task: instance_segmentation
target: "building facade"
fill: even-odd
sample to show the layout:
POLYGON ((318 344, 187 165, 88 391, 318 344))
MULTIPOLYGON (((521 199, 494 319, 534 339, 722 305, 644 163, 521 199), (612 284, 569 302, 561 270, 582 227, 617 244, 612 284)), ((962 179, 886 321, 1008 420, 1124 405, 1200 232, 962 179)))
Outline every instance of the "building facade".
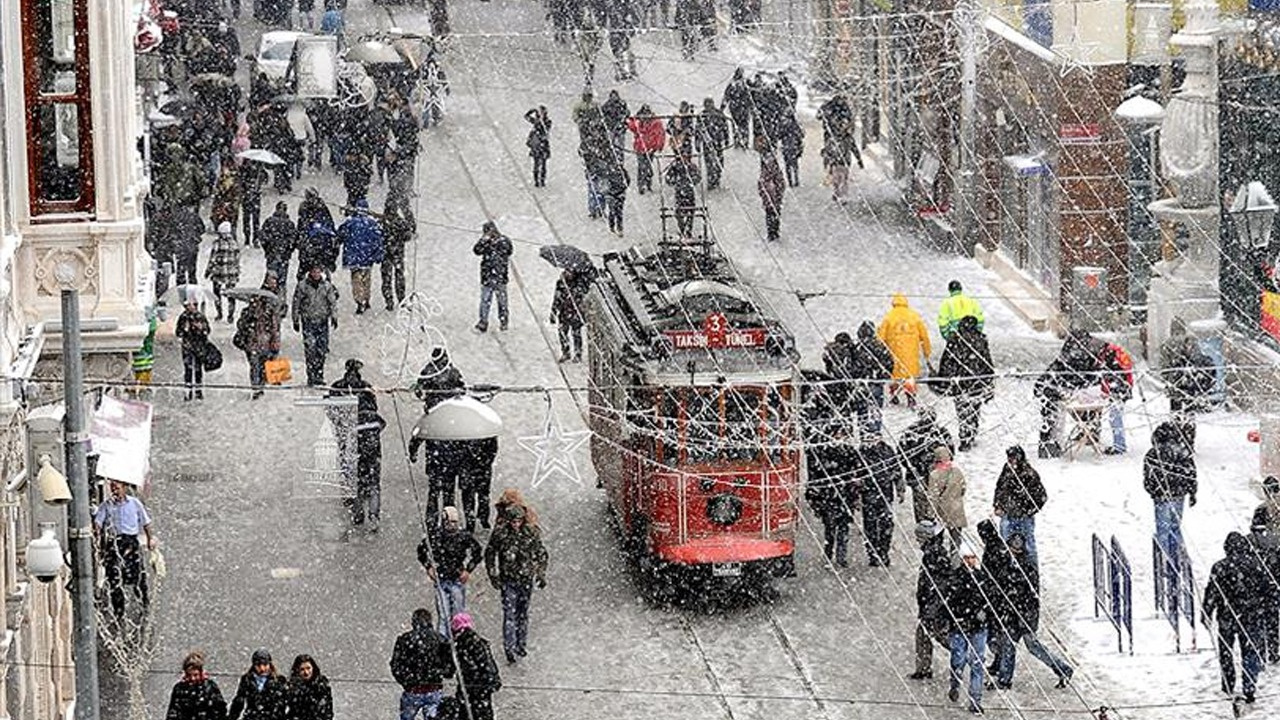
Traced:
POLYGON ((139 347, 147 329, 143 311, 150 302, 150 259, 144 249, 142 203, 147 189, 137 156, 138 120, 133 51, 137 7, 126 0, 0 0, 0 57, 6 70, 0 78, 0 369, 0 483, 0 587, 5 595, 4 625, 0 630, 0 719, 51 720, 67 717, 74 700, 71 604, 64 577, 46 584, 27 577, 23 553, 38 521, 51 521, 65 534, 65 506, 44 505, 39 494, 37 457, 48 452, 57 468, 63 467, 60 421, 39 404, 60 399, 60 291, 67 286, 79 289, 84 322, 87 377, 124 380, 130 376, 130 353, 139 347), (41 376, 53 382, 37 393, 41 376))

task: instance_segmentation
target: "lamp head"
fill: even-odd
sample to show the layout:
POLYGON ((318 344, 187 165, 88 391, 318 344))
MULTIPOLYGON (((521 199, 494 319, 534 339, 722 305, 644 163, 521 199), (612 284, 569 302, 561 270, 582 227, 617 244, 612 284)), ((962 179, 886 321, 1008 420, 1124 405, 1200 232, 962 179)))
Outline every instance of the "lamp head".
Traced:
POLYGON ((1241 186, 1236 195, 1228 211, 1232 216, 1236 226, 1238 236, 1252 248, 1266 248, 1269 244, 1277 210, 1277 206, 1263 183, 1255 181, 1241 186))
POLYGON ((64 505, 70 502, 71 495, 67 478, 52 465, 51 457, 47 454, 42 454, 39 459, 40 467, 37 478, 39 490, 44 503, 52 505, 64 505))

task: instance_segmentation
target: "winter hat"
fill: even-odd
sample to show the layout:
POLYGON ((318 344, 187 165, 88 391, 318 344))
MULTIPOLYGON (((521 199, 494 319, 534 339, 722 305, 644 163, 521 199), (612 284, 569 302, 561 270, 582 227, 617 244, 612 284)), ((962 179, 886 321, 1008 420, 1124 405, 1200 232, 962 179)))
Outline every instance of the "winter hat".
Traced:
POLYGON ((1026 462, 1026 454, 1024 449, 1017 444, 1006 449, 1006 458, 1020 462, 1026 462))
POLYGON ((269 651, 265 648, 259 648, 252 653, 252 665, 267 664, 272 663, 272 657, 269 651))
POLYGON ((493 232, 497 232, 497 228, 496 224, 492 221, 486 221, 482 226, 482 232, 487 233, 493 232))
POLYGON ((457 634, 469 629, 473 629, 473 620, 470 614, 466 612, 460 612, 453 616, 450 623, 450 628, 453 634, 457 634))
POLYGON ((1275 476, 1268 476, 1263 480, 1262 487, 1264 492, 1267 496, 1280 494, 1280 479, 1275 476))
POLYGON ((232 232, 232 226, 230 222, 226 221, 222 221, 216 228, 217 233, 221 235, 230 235, 232 232))
POLYGON ((949 448, 945 445, 939 445, 934 450, 934 458, 938 461, 950 461, 952 458, 952 454, 949 448))
POLYGON ((949 282, 948 287, 948 291, 952 293, 958 292, 962 292, 962 286, 959 280, 954 280, 954 279, 949 282))
POLYGON ((457 525, 461 523, 461 514, 457 508, 452 506, 446 506, 443 510, 443 514, 445 522, 457 525))

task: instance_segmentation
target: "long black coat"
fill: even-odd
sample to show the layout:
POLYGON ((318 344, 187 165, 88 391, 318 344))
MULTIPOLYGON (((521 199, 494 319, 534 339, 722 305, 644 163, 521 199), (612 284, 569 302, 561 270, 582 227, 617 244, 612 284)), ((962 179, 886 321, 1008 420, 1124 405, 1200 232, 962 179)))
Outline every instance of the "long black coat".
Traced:
POLYGON ((297 247, 297 228, 285 213, 274 213, 263 222, 260 233, 260 240, 266 261, 268 265, 288 262, 297 247))
POLYGON ((454 640, 457 657, 457 676, 464 685, 469 697, 487 697, 501 688, 501 679, 488 642, 472 629, 468 628, 456 635, 454 640))
POLYGON ((227 718, 231 720, 266 720, 285 720, 287 708, 287 687, 284 678, 274 674, 268 677, 261 690, 258 689, 253 672, 247 672, 240 678, 236 694, 231 703, 227 718))
POLYGON ((830 438, 821 438, 822 445, 813 445, 806 447, 808 475, 805 497, 823 523, 851 522, 859 500, 859 489, 857 477, 859 463, 856 449, 830 438))
POLYGON ((994 491, 993 506, 1007 518, 1016 519, 1033 517, 1041 510, 1047 500, 1046 491, 1038 472, 1027 463, 1023 462, 1016 467, 1006 463, 1003 467, 994 491))
POLYGON ((172 689, 165 720, 225 720, 227 712, 227 705, 219 687, 214 680, 207 678, 197 682, 179 681, 172 689))
POLYGON ((1171 423, 1161 423, 1153 434, 1153 444, 1144 457, 1143 466, 1144 488, 1156 503, 1187 496, 1195 497, 1198 488, 1197 473, 1194 457, 1182 439, 1176 426, 1171 423))
POLYGON ((978 398, 991 399, 994 389, 994 366, 986 338, 976 326, 976 319, 971 317, 962 318, 958 329, 947 342, 940 360, 936 377, 945 382, 931 385, 944 395, 953 396, 961 395, 978 398))
POLYGON ((988 626, 992 612, 988 599, 992 583, 984 567, 971 568, 962 565, 953 572, 950 583, 946 589, 946 606, 950 621, 950 629, 954 632, 970 635, 988 626))
POLYGON ((858 474, 864 513, 874 511, 892 518, 892 505, 895 495, 903 491, 903 472, 898 453, 889 445, 881 440, 861 447, 858 452, 859 463, 858 474))
POLYGON ((1266 568, 1253 551, 1247 539, 1238 532, 1232 532, 1227 536, 1224 546, 1226 557, 1213 565, 1204 594, 1203 609, 1205 615, 1216 620, 1221 628, 1247 634, 1255 638, 1260 638, 1271 592, 1266 579, 1266 568))
POLYGON ((328 680, 317 668, 311 680, 305 681, 298 677, 291 677, 288 686, 289 720, 333 720, 334 716, 332 693, 328 680))

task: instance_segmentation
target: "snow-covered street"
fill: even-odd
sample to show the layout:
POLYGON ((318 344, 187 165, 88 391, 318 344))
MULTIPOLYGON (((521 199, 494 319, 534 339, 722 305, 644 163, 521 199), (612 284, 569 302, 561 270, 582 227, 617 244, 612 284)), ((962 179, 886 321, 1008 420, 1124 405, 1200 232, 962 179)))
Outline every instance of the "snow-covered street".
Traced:
MULTIPOLYGON (((776 601, 710 612, 654 607, 640 598, 610 524, 585 444, 575 457, 580 483, 560 477, 533 484, 534 458, 516 440, 542 434, 548 400, 565 430, 585 430, 586 364, 557 363, 556 327, 546 323, 558 270, 537 257, 541 245, 566 243, 600 256, 659 236, 658 197, 629 193, 621 239, 587 216, 583 172, 570 110, 582 91, 582 64, 569 48, 556 44, 534 0, 457 0, 450 5, 454 37, 443 57, 451 85, 443 125, 422 131, 416 190, 417 238, 407 252, 408 285, 433 313, 431 340, 406 339, 374 290, 374 310, 355 317, 347 272, 334 276, 342 299, 327 375, 337 379, 346 358, 363 359, 365 377, 378 388, 403 387, 426 359, 424 349, 442 341, 467 382, 502 386, 490 404, 504 420, 493 490, 517 486, 538 510, 550 559, 547 589, 533 592, 529 657, 503 669, 503 689, 493 697, 497 718, 513 720, 948 718, 968 714, 947 699, 947 657, 935 647, 934 680, 912 681, 918 557, 909 502, 898 506, 890 568, 867 566, 858 525, 850 539, 851 569, 836 568, 822 558, 822 527, 806 506, 798 534, 798 575, 778 582, 776 601), (514 242, 510 330, 475 333, 478 260, 470 250, 488 219, 514 242), (553 121, 547 188, 533 187, 523 114, 545 104, 553 121)), ((716 240, 795 333, 803 368, 821 369, 824 343, 888 312, 892 293, 904 293, 931 326, 935 361, 944 345, 933 320, 953 278, 982 303, 998 378, 995 400, 985 407, 977 447, 956 459, 968 478, 966 501, 971 526, 991 514, 992 493, 1008 445, 1024 445, 1050 493, 1037 527, 1043 594, 1041 639, 1076 665, 1072 684, 1055 690, 1053 674, 1023 651, 1012 690, 986 692, 987 713, 1015 717, 1086 717, 1100 705, 1119 709, 1110 719, 1221 718, 1231 711, 1219 684, 1210 630, 1197 627, 1197 651, 1174 654, 1172 632, 1152 604, 1152 504, 1142 488, 1142 457, 1169 404, 1149 381, 1128 406, 1129 451, 1121 457, 1035 460, 1038 415, 1027 373, 1045 368, 1062 344, 1058 337, 1030 330, 990 288, 994 277, 972 260, 932 248, 871 154, 865 170, 852 169, 851 201, 837 206, 822 179, 817 104, 802 84, 800 111, 807 132, 800 187, 786 191, 780 243, 765 243, 754 152, 728 149, 723 188, 705 194, 716 240), (1134 567, 1134 654, 1118 654, 1111 623, 1093 616, 1090 536, 1121 543, 1134 567)), ((386 668, 393 642, 417 606, 435 609, 433 590, 414 553, 422 532, 423 473, 407 461, 406 440, 422 409, 409 392, 385 393, 381 532, 347 533, 346 513, 332 493, 309 481, 324 413, 294 403, 311 391, 298 387, 274 388, 254 402, 246 389, 215 387, 248 382, 246 359, 231 348, 232 325, 217 322, 213 337, 226 351, 226 367, 210 376, 204 402, 184 402, 179 390, 157 390, 150 503, 169 566, 153 607, 161 643, 147 686, 150 717, 159 718, 187 651, 202 646, 223 692, 232 692, 255 647, 269 647, 280 666, 304 651, 314 656, 333 685, 336 718, 358 720, 392 717, 400 690, 386 668)), ((1217 411, 1200 417, 1197 449, 1201 493, 1183 522, 1197 587, 1201 588, 1229 530, 1244 531, 1258 498, 1258 446, 1245 438, 1258 421, 1243 412, 1217 411)), ((719 50, 682 60, 677 33, 663 30, 637 36, 638 80, 614 84, 606 47, 595 72, 598 96, 616 87, 633 111, 643 102, 667 113, 683 100, 719 99, 736 66, 773 71, 796 62, 754 38, 721 37, 719 50)), ((413 4, 385 6, 350 0, 347 37, 390 26, 427 32, 427 11, 413 4)), ((477 577, 467 600, 479 632, 500 647, 502 609, 497 593, 477 577)), ((338 217, 343 182, 327 168, 306 171, 294 197, 264 192, 264 215, 282 198, 295 210, 303 188, 316 186, 338 217)), ((156 382, 181 382, 179 345, 169 337, 157 351, 156 382)), ((1264 718, 1280 707, 1273 665, 1262 677, 1255 713, 1264 718)), ((301 382, 302 340, 285 325, 283 351, 301 382)), ((242 251, 242 277, 255 284, 264 268, 261 250, 242 251)), ((889 406, 885 418, 890 440, 915 417, 906 407, 889 406)), ((953 432, 957 418, 948 400, 921 390, 953 432)), ((263 28, 245 13, 240 41, 249 48, 263 28)), ((387 185, 374 184, 370 204, 381 209, 387 185)))

